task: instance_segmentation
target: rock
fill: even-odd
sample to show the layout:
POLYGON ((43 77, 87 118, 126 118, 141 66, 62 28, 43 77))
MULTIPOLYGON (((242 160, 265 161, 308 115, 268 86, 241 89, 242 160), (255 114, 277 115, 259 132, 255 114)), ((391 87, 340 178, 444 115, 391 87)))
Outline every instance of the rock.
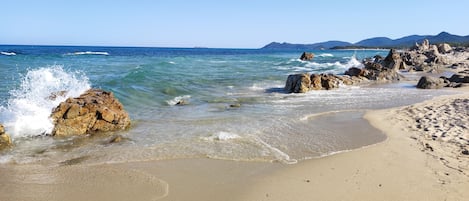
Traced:
POLYGON ((325 75, 326 74, 322 74, 321 78, 322 88, 329 90, 334 88, 338 88, 339 84, 338 78, 331 74, 325 75))
POLYGON ((10 137, 7 133, 6 135, 3 125, 0 124, 0 150, 7 148, 12 146, 12 142, 10 137))
POLYGON ((379 62, 370 62, 368 61, 364 63, 365 69, 371 70, 375 70, 380 71, 384 68, 383 67, 379 62))
POLYGON ((291 93, 305 93, 308 91, 309 91, 311 83, 310 76, 309 74, 305 73, 301 74, 297 74, 289 75, 286 82, 285 88, 284 88, 286 92, 291 93))
POLYGON ((65 136, 91 134, 98 132, 110 131, 127 129, 130 125, 130 118, 120 102, 114 97, 113 93, 97 89, 90 89, 77 98, 70 98, 60 104, 52 112, 51 117, 55 126, 52 132, 52 136, 65 136))
POLYGON ((385 59, 381 63, 383 67, 389 69, 398 71, 396 70, 399 70, 401 68, 403 61, 401 58, 400 54, 394 49, 391 49, 385 59))
POLYGON ((241 104, 239 103, 233 103, 235 104, 230 104, 229 107, 232 108, 237 108, 241 107, 241 104))
POLYGON ((307 52, 303 52, 301 56, 300 55, 300 60, 304 61, 308 61, 313 59, 314 58, 314 54, 312 53, 307 52))
POLYGON ((117 136, 113 136, 109 142, 110 144, 122 142, 123 139, 124 141, 124 138, 120 135, 115 135, 117 136))
POLYGON ((436 89, 441 88, 445 86, 445 80, 441 78, 438 78, 426 76, 422 76, 419 81, 417 85, 417 88, 424 89, 436 89))
POLYGON ((465 149, 461 152, 463 155, 469 155, 469 150, 465 149))
POLYGON ((179 100, 175 105, 181 106, 184 105, 188 105, 188 102, 184 100, 179 100))
POLYGON ((313 74, 310 76, 311 84, 310 88, 314 90, 321 90, 322 88, 322 82, 321 75, 317 74, 313 74))
POLYGON ((344 74, 346 75, 359 77, 357 76, 365 76, 365 70, 364 70, 360 68, 354 67, 349 68, 344 74))
POLYGON ((448 44, 447 43, 443 43, 438 45, 438 50, 439 52, 444 54, 446 53, 450 53, 452 51, 452 47, 448 44))
POLYGON ((426 51, 430 48, 430 44, 428 39, 424 39, 422 43, 423 44, 418 44, 417 42, 413 48, 411 48, 411 50, 422 51, 426 51))
POLYGON ((469 83, 469 76, 467 73, 466 75, 460 74, 453 74, 449 79, 449 81, 459 83, 469 83))

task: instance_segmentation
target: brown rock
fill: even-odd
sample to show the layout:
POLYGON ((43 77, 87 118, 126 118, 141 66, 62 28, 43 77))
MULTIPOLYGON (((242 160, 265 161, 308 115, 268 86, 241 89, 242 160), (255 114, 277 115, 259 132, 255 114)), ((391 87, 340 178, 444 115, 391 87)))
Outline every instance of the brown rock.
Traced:
POLYGON ((289 75, 287 79, 286 84, 284 89, 289 93, 306 93, 310 88, 311 82, 309 74, 305 73, 301 74, 297 74, 289 75))
POLYGON ((441 78, 438 78, 426 76, 422 76, 419 81, 417 85, 417 88, 424 89, 436 89, 444 87, 446 84, 445 85, 445 80, 441 78))
POLYGON ((314 54, 312 53, 307 52, 303 52, 301 56, 300 55, 300 60, 304 61, 308 61, 313 59, 314 58, 314 54))
POLYGON ((393 70, 398 70, 401 68, 403 61, 401 58, 400 54, 394 49, 391 49, 386 57, 383 61, 382 63, 383 67, 393 70))
POLYGON ((311 89, 317 90, 321 90, 322 88, 322 82, 321 75, 316 74, 312 74, 310 78, 311 82, 311 89))
POLYGON ((363 69, 355 67, 353 67, 349 68, 344 74, 346 75, 359 77, 357 76, 363 76, 365 75, 365 71, 363 69))
POLYGON ((465 74, 466 75, 462 74, 456 74, 452 75, 449 79, 449 81, 459 83, 469 83, 469 75, 465 74))
POLYGON ((10 137, 7 133, 6 135, 3 125, 0 124, 0 150, 8 147, 12 146, 12 142, 10 137))
POLYGON ((331 74, 327 75, 323 74, 321 78, 322 87, 327 90, 333 89, 334 88, 338 88, 339 84, 339 82, 337 78, 333 75, 331 74))
POLYGON ((452 47, 448 44, 447 43, 443 43, 438 45, 438 50, 439 52, 444 54, 446 53, 450 53, 452 51, 452 47))
POLYGON ((70 98, 63 102, 53 110, 51 117, 53 120, 55 126, 52 132, 52 136, 65 136, 76 135, 93 134, 97 132, 120 130, 128 128, 130 125, 130 118, 120 102, 115 98, 112 92, 108 92, 96 89, 90 89, 79 97, 77 98, 70 98))

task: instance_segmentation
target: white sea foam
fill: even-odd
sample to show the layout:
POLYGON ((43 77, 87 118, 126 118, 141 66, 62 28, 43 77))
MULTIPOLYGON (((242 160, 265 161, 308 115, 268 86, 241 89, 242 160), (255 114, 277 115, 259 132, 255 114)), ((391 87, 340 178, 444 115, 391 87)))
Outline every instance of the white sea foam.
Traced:
POLYGON ((350 59, 345 65, 345 66, 347 69, 353 67, 364 67, 363 64, 359 61, 357 59, 355 55, 353 55, 350 59))
POLYGON ((342 63, 338 61, 331 63, 327 62, 325 63, 311 62, 307 62, 305 66, 296 66, 292 67, 294 71, 298 72, 302 72, 312 70, 322 70, 322 69, 329 71, 333 73, 340 73, 352 67, 363 67, 362 63, 356 59, 355 55, 351 56, 347 62, 348 63, 342 63))
POLYGON ((28 136, 34 136, 48 134, 52 131, 53 127, 52 123, 49 117, 53 108, 69 97, 77 97, 85 91, 90 88, 88 78, 80 72, 67 72, 60 66, 56 65, 54 66, 30 70, 22 78, 19 88, 14 90, 10 91, 10 97, 7 107, 0 108, 0 119, 4 124, 7 131, 11 134, 13 138, 28 136), (63 94, 57 95, 58 92, 66 92, 63 94), (56 94, 53 98, 50 96, 56 94))
POLYGON ((238 135, 233 133, 221 131, 207 137, 203 137, 204 140, 213 141, 227 141, 235 139, 237 139, 242 138, 238 135))
POLYGON ((170 100, 168 100, 166 101, 168 105, 176 105, 182 101, 186 101, 192 97, 189 95, 185 95, 183 96, 179 96, 174 98, 170 100))
POLYGON ((335 55, 328 53, 323 53, 316 56, 317 57, 332 57, 335 55))
POLYGON ((103 55, 107 56, 110 54, 107 52, 91 51, 82 51, 80 52, 68 53, 65 55, 103 55))
POLYGON ((7 52, 1 51, 0 53, 1 55, 10 56, 14 56, 17 54, 14 52, 7 52))

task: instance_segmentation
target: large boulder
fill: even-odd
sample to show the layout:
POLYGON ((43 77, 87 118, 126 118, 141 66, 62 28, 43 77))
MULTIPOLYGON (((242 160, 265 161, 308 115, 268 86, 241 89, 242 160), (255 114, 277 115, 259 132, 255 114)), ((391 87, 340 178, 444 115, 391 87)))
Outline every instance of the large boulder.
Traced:
POLYGON ((285 89, 288 93, 305 93, 310 90, 311 81, 310 79, 310 75, 306 73, 302 73, 304 74, 297 74, 289 75, 286 82, 285 89))
POLYGON ((469 74, 453 74, 449 79, 449 81, 459 83, 469 83, 469 74))
POLYGON ((438 50, 439 52, 444 54, 446 53, 450 53, 452 51, 452 47, 448 44, 447 43, 443 43, 438 45, 438 50))
POLYGON ((300 55, 300 60, 304 61, 308 61, 313 59, 314 58, 314 54, 312 53, 307 52, 303 52, 301 56, 300 55))
POLYGON ((400 55, 395 49, 391 49, 388 54, 382 62, 381 61, 382 66, 388 69, 389 69, 397 71, 403 68, 405 68, 404 65, 405 65, 400 55))
POLYGON ((4 149, 5 148, 10 147, 12 144, 12 142, 10 137, 7 133, 6 135, 3 125, 0 124, 0 150, 4 149))
POLYGON ((76 98, 70 98, 63 102, 53 110, 51 117, 55 126, 52 132, 52 136, 65 136, 78 135, 93 134, 97 132, 103 132, 127 129, 130 125, 130 119, 122 104, 114 97, 113 93, 97 89, 90 89, 83 94, 76 98))
POLYGON ((447 84, 444 79, 440 78, 433 77, 427 76, 422 76, 419 81, 417 85, 417 88, 424 89, 438 89, 446 86, 447 84))

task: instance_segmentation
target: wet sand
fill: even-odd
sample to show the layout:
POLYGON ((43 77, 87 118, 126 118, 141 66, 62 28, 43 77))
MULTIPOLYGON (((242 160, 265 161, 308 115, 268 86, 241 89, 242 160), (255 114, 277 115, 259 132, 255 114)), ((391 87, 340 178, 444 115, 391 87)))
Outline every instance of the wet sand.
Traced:
POLYGON ((410 106, 368 112, 365 116, 372 125, 386 133, 388 138, 383 142, 363 148, 318 159, 306 160, 294 165, 287 165, 279 163, 229 161, 208 159, 182 159, 174 160, 133 162, 116 164, 88 165, 69 163, 52 166, 42 165, 25 165, 5 164, 0 167, 0 200, 5 201, 34 200, 142 200, 202 200, 206 201, 231 200, 253 201, 270 200, 448 200, 465 200, 469 195, 468 156, 462 153, 468 146, 468 109, 469 89, 464 87, 463 94, 439 97, 432 100, 410 106))

